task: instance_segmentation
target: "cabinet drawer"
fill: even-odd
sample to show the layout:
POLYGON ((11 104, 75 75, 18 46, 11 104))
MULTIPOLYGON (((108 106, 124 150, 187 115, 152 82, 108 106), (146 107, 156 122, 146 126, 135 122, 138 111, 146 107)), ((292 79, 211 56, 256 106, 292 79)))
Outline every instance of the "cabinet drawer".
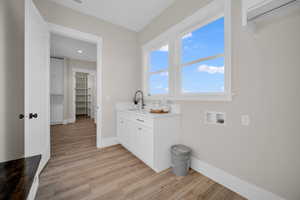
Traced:
POLYGON ((126 119, 130 119, 131 115, 129 113, 123 112, 118 112, 118 117, 121 118, 126 119))
POLYGON ((119 112, 118 115, 119 118, 121 118, 133 121, 134 123, 138 123, 138 124, 147 126, 152 127, 153 125, 153 119, 151 118, 146 117, 142 115, 138 114, 123 112, 119 112))
POLYGON ((137 123, 141 125, 146 126, 152 127, 153 125, 153 119, 148 118, 141 116, 140 116, 137 115, 133 116, 132 120, 133 120, 137 123))

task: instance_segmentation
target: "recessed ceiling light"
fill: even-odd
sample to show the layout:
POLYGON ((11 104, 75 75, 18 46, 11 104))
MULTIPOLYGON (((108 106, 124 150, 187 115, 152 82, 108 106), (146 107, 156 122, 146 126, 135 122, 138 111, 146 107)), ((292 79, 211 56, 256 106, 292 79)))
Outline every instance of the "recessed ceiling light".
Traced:
POLYGON ((82 4, 84 2, 81 0, 72 0, 77 3, 82 4))
POLYGON ((82 54, 84 52, 81 50, 77 50, 77 53, 82 54))

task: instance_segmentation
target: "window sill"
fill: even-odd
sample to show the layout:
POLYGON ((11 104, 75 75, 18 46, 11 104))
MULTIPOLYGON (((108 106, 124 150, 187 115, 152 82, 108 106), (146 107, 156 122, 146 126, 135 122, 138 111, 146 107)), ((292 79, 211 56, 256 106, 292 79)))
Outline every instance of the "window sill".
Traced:
POLYGON ((201 95, 197 94, 184 95, 176 96, 170 96, 162 95, 148 96, 144 98, 147 100, 160 100, 164 99, 176 101, 206 101, 215 102, 213 101, 222 102, 228 102, 232 101, 232 98, 233 94, 227 94, 221 93, 223 94, 205 94, 201 95))

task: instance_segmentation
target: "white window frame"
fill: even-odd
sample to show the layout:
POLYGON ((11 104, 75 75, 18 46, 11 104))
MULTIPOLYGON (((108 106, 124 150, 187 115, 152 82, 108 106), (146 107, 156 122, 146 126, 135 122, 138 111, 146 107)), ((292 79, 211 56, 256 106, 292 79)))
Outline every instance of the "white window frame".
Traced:
POLYGON ((170 52, 170 42, 168 41, 162 41, 158 43, 156 44, 158 45, 151 46, 143 49, 143 62, 144 60, 143 67, 144 65, 143 74, 143 79, 144 81, 143 88, 145 92, 145 96, 146 96, 149 98, 156 98, 154 99, 161 98, 165 97, 163 98, 169 97, 171 93, 170 88, 171 83, 170 78, 171 59, 170 52), (165 70, 161 70, 154 72, 150 72, 150 53, 159 49, 167 44, 169 49, 168 54, 168 68, 165 70), (165 94, 151 94, 150 96, 149 87, 150 76, 156 74, 162 73, 163 72, 168 72, 168 92, 165 94))
POLYGON ((147 96, 146 99, 151 99, 158 100, 164 98, 172 100, 188 100, 211 101, 232 101, 231 84, 231 1, 225 0, 215 0, 197 12, 180 23, 174 26, 153 40, 149 42, 142 47, 143 61, 144 70, 143 71, 143 88, 146 94, 148 94, 148 81, 147 66, 149 51, 155 49, 154 47, 158 47, 164 44, 168 43, 169 47, 169 95, 159 95, 147 96), (224 54, 225 63, 224 74, 224 92, 216 93, 182 93, 181 78, 181 40, 182 36, 214 21, 224 16, 224 39, 225 43, 224 54))

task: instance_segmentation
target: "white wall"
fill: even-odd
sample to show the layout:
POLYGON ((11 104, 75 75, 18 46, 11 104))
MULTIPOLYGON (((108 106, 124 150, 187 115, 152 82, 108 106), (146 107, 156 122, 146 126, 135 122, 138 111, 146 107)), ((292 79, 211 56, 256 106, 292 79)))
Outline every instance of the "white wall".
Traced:
POLYGON ((24 1, 16 0, 0 0, 0 162, 18 158, 23 156, 24 150, 24 138, 23 134, 24 128, 23 120, 18 120, 18 115, 24 112, 24 75, 23 77, 24 69, 24 1))
POLYGON ((69 8, 63 7, 46 0, 35 0, 34 2, 47 21, 56 24, 97 35, 103 38, 103 109, 102 107, 103 115, 103 137, 112 137, 116 135, 115 124, 115 120, 114 103, 121 101, 126 101, 131 100, 134 93, 137 88, 140 87, 141 79, 140 75, 141 73, 138 60, 138 52, 137 33, 128 30, 123 28, 87 15, 82 14, 69 8))
MULTIPOLYGON (((259 27, 255 34, 241 26, 241 0, 233 2, 232 37, 232 56, 233 60, 232 67, 233 72, 232 77, 233 91, 236 95, 231 102, 220 102, 180 101, 182 112, 182 122, 183 130, 181 134, 181 142, 193 148, 195 156, 201 160, 210 164, 244 180, 291 200, 300 200, 300 161, 299 157, 300 147, 300 132, 299 128, 300 118, 300 93, 300 81, 299 77, 300 71, 300 36, 300 11, 281 18, 259 23, 259 27), (226 112, 227 120, 225 127, 204 124, 204 111, 219 111, 226 112), (241 125, 241 117, 244 113, 251 116, 251 124, 247 127, 241 125)), ((157 18, 138 35, 141 46, 200 8, 208 1, 190 0, 185 1, 177 0, 175 4, 168 8, 162 15, 157 18)))

